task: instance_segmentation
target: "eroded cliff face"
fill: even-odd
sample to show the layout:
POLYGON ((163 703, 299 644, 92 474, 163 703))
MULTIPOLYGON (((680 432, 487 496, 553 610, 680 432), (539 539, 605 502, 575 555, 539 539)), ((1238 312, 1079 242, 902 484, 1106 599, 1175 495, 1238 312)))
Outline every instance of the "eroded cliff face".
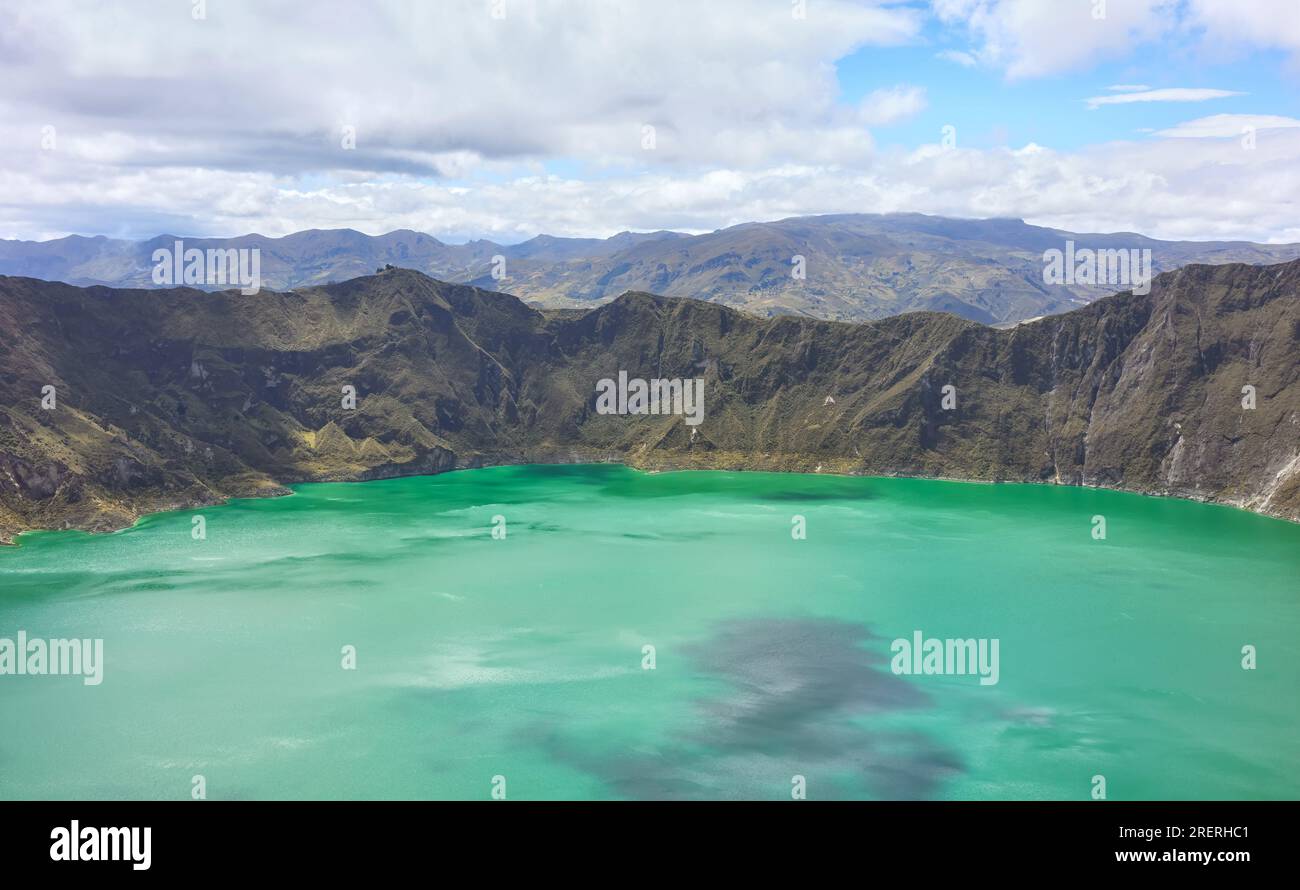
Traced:
POLYGON ((743 468, 937 476, 1097 485, 1221 501, 1300 520, 1300 261, 1276 266, 1194 266, 1159 277, 1149 295, 1118 294, 1077 311, 1001 331, 940 313, 916 313, 859 325, 790 317, 758 319, 715 304, 632 293, 591 311, 541 314, 510 296, 440 282, 403 270, 287 293, 116 290, 0 277, 0 536, 32 528, 117 529, 148 511, 284 491, 287 482, 375 478, 505 462, 617 460, 645 468, 743 468), (641 379, 699 377, 705 380, 704 421, 692 428, 679 416, 621 416, 596 413, 596 382, 621 370, 641 379), (1254 387, 1255 408, 1242 407, 1245 386, 1254 387), (356 408, 344 407, 345 387, 355 387, 356 408), (42 407, 43 387, 53 387, 54 407, 42 407))
POLYGON ((1294 519, 1300 516, 1300 477, 1297 473, 1300 430, 1300 264, 1220 269, 1198 265, 1163 279, 1148 300, 1123 294, 1092 310, 1061 318, 1054 327, 1066 332, 1089 316, 1096 317, 1071 348, 1079 360, 1057 359, 1059 374, 1047 405, 1056 422, 1054 440, 1063 481, 1125 487, 1183 496, 1218 500, 1294 519), (1127 318, 1107 312, 1112 306, 1128 305, 1127 318))

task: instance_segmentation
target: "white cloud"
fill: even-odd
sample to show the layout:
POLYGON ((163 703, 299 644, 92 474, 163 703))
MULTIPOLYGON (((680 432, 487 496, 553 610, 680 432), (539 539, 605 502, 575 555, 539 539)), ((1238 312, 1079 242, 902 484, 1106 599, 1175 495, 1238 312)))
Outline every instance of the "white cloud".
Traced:
POLYGON ((1086 100, 1087 105, 1091 110, 1103 105, 1125 104, 1139 102, 1196 102, 1241 95, 1240 92, 1218 89, 1188 88, 1166 88, 1141 92, 1131 92, 1112 95, 1091 97, 1086 100))
POLYGON ((1235 114, 1221 114, 1196 119, 1178 124, 1171 128, 1158 131, 1156 135, 1171 138, 1213 138, 1240 137, 1250 130, 1255 131, 1282 128, 1300 128, 1300 120, 1284 116, 1270 115, 1235 114))
POLYGON ((1127 56, 1136 45, 1156 39, 1170 27, 1177 0, 1132 0, 1095 3, 1083 0, 931 0, 935 14, 946 24, 966 27, 978 45, 970 51, 981 63, 1003 69, 1011 79, 1036 77, 1087 68, 1099 60, 1127 56))
POLYGON ((1236 140, 1159 139, 1111 144, 1073 153, 1032 145, 1016 150, 943 149, 937 145, 880 152, 866 165, 788 164, 759 168, 631 173, 589 181, 560 176, 517 176, 465 186, 392 175, 364 180, 327 178, 308 187, 288 176, 195 168, 135 171, 109 167, 75 181, 44 177, 39 171, 1 172, 0 235, 64 235, 72 219, 115 217, 134 228, 125 234, 285 234, 299 229, 351 227, 374 234, 405 227, 452 239, 482 235, 513 242, 543 232, 560 235, 607 236, 626 229, 707 231, 735 223, 815 213, 913 211, 965 217, 1007 216, 1078 231, 1138 231, 1158 237, 1300 241, 1300 222, 1293 211, 1300 198, 1300 127, 1262 132, 1253 151, 1236 140))
POLYGON ((958 50, 945 50, 936 54, 937 58, 953 62, 964 67, 971 67, 977 64, 978 60, 972 53, 958 50))
MULTIPOLYGON (((352 227, 373 233, 406 227, 448 238, 488 236, 515 241, 535 234, 608 235, 628 228, 707 230, 737 222, 811 213, 901 210, 965 216, 1007 215, 1074 229, 1135 230, 1163 236, 1300 240, 1294 209, 1300 201, 1300 129, 1273 128, 1248 152, 1235 140, 1174 139, 1221 125, 1190 121, 1155 139, 1066 152, 1046 148, 881 150, 867 128, 900 121, 938 97, 915 85, 882 86, 855 107, 839 102, 835 62, 860 48, 920 42, 922 15, 910 4, 816 0, 798 21, 784 2, 665 0, 617 5, 591 0, 506 0, 507 19, 492 19, 487 3, 378 3, 363 16, 339 0, 207 4, 208 19, 194 22, 187 3, 68 4, 49 0, 11 0, 0 7, 0 237, 52 237, 73 232, 111 235, 284 233, 311 227, 352 227), (343 125, 356 126, 356 150, 340 147, 343 125), (42 150, 42 126, 57 133, 55 150, 42 150), (655 127, 654 150, 642 149, 646 124, 655 127)), ((1171 27, 1164 2, 1110 2, 1104 25, 1086 15, 1092 4, 1017 0, 937 0, 936 12, 975 36, 970 58, 1017 76, 1056 72, 1124 52, 1171 27)), ((1231 40, 1290 46, 1286 23, 1267 30, 1261 5, 1245 0, 1231 40)), ((1132 102, 1163 91, 1134 86, 1100 98, 1132 102)), ((1194 2, 1186 16, 1210 16, 1194 2)))
POLYGON ((869 126, 879 126, 891 124, 915 115, 924 109, 927 104, 925 88, 916 86, 899 85, 892 87, 875 90, 863 99, 859 105, 858 114, 863 123, 869 126))
POLYGON ((897 45, 918 36, 922 12, 885 3, 818 0, 797 20, 787 2, 756 6, 746 0, 678 0, 617 4, 586 0, 507 0, 505 19, 495 19, 487 2, 413 3, 396 0, 368 5, 364 14, 344 0, 285 0, 275 3, 208 3, 206 20, 194 21, 188 3, 73 3, 56 0, 15 0, 0 7, 0 119, 33 128, 50 123, 83 153, 110 152, 122 164, 197 166, 289 172, 338 169, 454 176, 481 162, 579 156, 591 163, 695 166, 768 164, 788 158, 794 132, 806 143, 850 144, 869 151, 870 139, 849 139, 848 131, 859 126, 838 103, 834 61, 861 47, 897 45), (656 128, 653 154, 642 147, 645 126, 656 128), (355 150, 343 150, 344 127, 355 127, 355 150))
POLYGON ((1147 85, 1140 85, 1121 84, 1108 86, 1107 90, 1114 92, 1130 93, 1146 91, 1151 88, 1147 85))
POLYGON ((1272 48, 1300 54, 1300 11, 1293 0, 1190 0, 1190 18, 1200 27, 1213 34, 1215 44, 1235 44, 1244 48, 1272 48))
POLYGON ((1295 0, 1071 0, 931 0, 934 12, 944 23, 966 29, 976 44, 970 51, 981 63, 1003 69, 1011 79, 1030 78, 1088 69, 1101 62, 1128 57, 1140 46, 1161 41, 1192 40, 1208 55, 1248 51, 1255 48, 1280 49, 1300 59, 1300 19, 1295 0))

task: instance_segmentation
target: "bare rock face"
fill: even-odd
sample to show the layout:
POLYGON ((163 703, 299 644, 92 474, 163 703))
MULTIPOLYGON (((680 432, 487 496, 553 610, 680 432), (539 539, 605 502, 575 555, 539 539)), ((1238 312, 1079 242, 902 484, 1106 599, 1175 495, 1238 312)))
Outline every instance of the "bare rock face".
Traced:
POLYGON ((35 501, 43 501, 53 497, 68 478, 67 467, 56 461, 52 461, 36 466, 10 455, 0 455, 0 485, 14 500, 25 499, 35 501))
POLYGON ((120 290, 0 277, 0 537, 37 527, 119 528, 146 511, 284 491, 282 482, 378 478, 508 462, 618 460, 642 467, 740 468, 938 476, 1105 486, 1223 502, 1300 520, 1300 265, 1299 261, 1272 266, 1192 266, 1157 277, 1149 295, 1121 293, 1071 312, 1000 331, 947 313, 919 312, 859 325, 793 317, 759 318, 713 303, 632 292, 592 310, 542 313, 514 298, 401 270, 285 293, 120 290), (675 414, 607 414, 597 409, 597 381, 620 373, 643 379, 704 379, 704 414, 698 426, 675 414), (44 387, 54 387, 56 406, 43 408, 44 387))

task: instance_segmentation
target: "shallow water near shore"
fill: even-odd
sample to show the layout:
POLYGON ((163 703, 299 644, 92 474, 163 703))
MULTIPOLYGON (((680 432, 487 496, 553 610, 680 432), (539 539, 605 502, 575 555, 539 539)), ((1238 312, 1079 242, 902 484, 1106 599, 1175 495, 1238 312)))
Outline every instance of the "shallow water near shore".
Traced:
POLYGON ((700 472, 649 474, 603 465, 504 467, 365 483, 297 485, 294 495, 156 515, 113 535, 42 531, 0 552, 0 638, 103 638, 105 663, 98 687, 71 676, 0 676, 0 798, 189 798, 193 776, 203 775, 209 799, 350 798, 488 798, 499 775, 509 798, 790 798, 793 776, 805 777, 808 798, 1088 799, 1099 775, 1110 799, 1300 798, 1300 526, 1223 507, 1080 488, 756 473, 700 472), (890 643, 920 630, 925 637, 999 640, 998 683, 983 686, 975 675, 895 675, 890 643), (793 516, 806 517, 806 540, 791 538, 793 516), (1256 647, 1258 668, 1242 669, 1244 645, 1256 647), (355 646, 356 670, 343 670, 343 646, 355 646), (1106 517, 1106 540, 1092 538, 1095 515, 1106 517), (191 538, 196 515, 206 519, 206 540, 191 538), (492 537, 495 516, 505 517, 505 539, 492 537))

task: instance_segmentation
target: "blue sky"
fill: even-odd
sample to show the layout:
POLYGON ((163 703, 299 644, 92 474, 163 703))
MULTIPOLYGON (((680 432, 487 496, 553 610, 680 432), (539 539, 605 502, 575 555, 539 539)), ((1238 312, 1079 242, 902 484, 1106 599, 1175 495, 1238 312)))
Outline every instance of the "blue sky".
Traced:
POLYGON ((937 140, 940 128, 951 123, 973 148, 1020 146, 1032 142, 1064 151, 1110 141, 1151 139, 1151 132, 1170 128, 1185 120, 1212 114, 1269 114, 1300 118, 1300 76, 1288 66, 1288 54, 1278 51, 1258 51, 1246 58, 1220 59, 1171 42, 1153 44, 1123 61, 1103 62, 1090 69, 1031 79, 1009 80, 1000 69, 962 65, 936 56, 940 50, 961 48, 937 43, 902 47, 863 47, 835 63, 841 101, 855 103, 880 86, 895 83, 914 84, 925 88, 930 105, 913 118, 876 131, 880 142, 910 147, 937 140), (1153 89, 1184 87, 1218 89, 1244 94, 1192 103, 1154 102, 1104 106, 1088 111, 1085 99, 1108 94, 1115 85, 1146 85, 1153 89))
POLYGON ((1288 0, 808 0, 801 17, 793 0, 448 0, 433 4, 375 0, 363 17, 345 0, 212 0, 202 4, 138 0, 89 5, 63 0, 11 0, 0 7, 0 81, 0 238, 46 239, 73 233, 144 238, 163 232, 185 235, 285 234, 307 228, 353 228, 373 234, 409 227, 453 242, 483 237, 509 243, 540 234, 604 237, 626 229, 706 231, 741 222, 819 213, 904 211, 968 217, 1007 216, 1078 231, 1136 231, 1165 238, 1300 241, 1300 2, 1288 0), (942 144, 943 127, 955 127, 956 146, 942 144))

